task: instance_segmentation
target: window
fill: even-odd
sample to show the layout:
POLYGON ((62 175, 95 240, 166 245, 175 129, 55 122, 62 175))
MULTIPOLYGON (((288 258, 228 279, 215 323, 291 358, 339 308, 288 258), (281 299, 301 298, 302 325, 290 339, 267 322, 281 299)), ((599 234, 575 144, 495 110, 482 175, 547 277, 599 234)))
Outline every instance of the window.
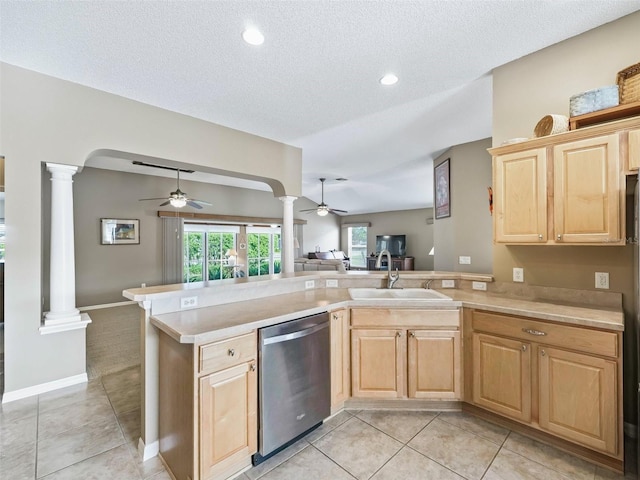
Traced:
POLYGON ((236 269, 228 266, 228 260, 225 254, 227 250, 236 248, 236 239, 239 227, 190 224, 184 224, 184 260, 183 277, 185 283, 222 279, 234 277, 236 269))
POLYGON ((350 258, 350 264, 351 268, 360 268, 367 269, 367 233, 368 227, 364 226, 348 227, 348 255, 350 258))
POLYGON ((257 227, 247 228, 247 245, 248 251, 247 255, 248 267, 248 276, 254 276, 276 274, 281 272, 281 234, 279 228, 257 227))

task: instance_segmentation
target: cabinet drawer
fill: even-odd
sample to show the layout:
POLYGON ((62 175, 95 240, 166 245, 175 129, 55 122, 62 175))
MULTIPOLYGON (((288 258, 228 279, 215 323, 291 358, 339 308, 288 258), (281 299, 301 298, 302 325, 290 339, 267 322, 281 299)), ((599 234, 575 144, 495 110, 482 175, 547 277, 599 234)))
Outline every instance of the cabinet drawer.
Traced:
POLYGON ((458 329, 460 322, 460 314, 458 310, 402 309, 378 308, 360 308, 351 310, 351 326, 358 327, 366 326, 371 327, 417 327, 440 328, 442 327, 458 329))
POLYGON ((227 339, 201 346, 200 353, 199 372, 212 371, 216 371, 246 362, 257 358, 257 335, 255 331, 248 334, 227 339))
POLYGON ((617 358, 619 353, 618 338, 616 333, 571 326, 541 322, 524 318, 480 311, 473 311, 473 330, 485 332, 532 342, 556 346, 588 353, 617 358))

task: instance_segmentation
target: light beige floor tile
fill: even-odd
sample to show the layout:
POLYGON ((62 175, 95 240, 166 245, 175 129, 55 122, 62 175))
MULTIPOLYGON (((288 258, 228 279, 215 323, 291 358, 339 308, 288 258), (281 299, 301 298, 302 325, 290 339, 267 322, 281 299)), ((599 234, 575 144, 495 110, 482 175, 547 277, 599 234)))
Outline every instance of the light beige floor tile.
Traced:
POLYGON ((359 479, 368 479, 385 463, 403 447, 400 442, 372 427, 358 418, 354 417, 343 424, 317 441, 314 446, 355 477, 359 479))
POLYGON ((372 478, 372 480, 397 480, 401 479, 422 480, 464 480, 462 477, 408 447, 404 446, 402 450, 380 469, 372 478))
POLYGON ((633 479, 636 480, 638 477, 633 473, 628 473, 625 475, 617 473, 602 467, 596 467, 595 480, 629 480, 633 479))
POLYGON ((287 460, 310 444, 305 439, 301 439, 292 445, 260 464, 246 471, 245 473, 250 480, 254 480, 262 476, 287 460))
POLYGON ((79 402, 66 406, 54 409, 41 413, 38 418, 38 440, 41 441, 45 439, 59 434, 70 429, 80 427, 87 424, 107 420, 115 420, 115 415, 107 396, 97 396, 96 398, 79 402))
POLYGON ((111 395, 112 392, 118 391, 124 389, 129 389, 135 387, 140 387, 141 377, 140 366, 137 366, 114 373, 102 376, 101 380, 108 395, 111 395))
POLYGON ((0 403, 0 429, 6 423, 27 417, 36 416, 38 412, 38 396, 34 396, 24 399, 18 400, 4 404, 0 403))
POLYGON ((133 448, 129 443, 128 447, 131 455, 135 463, 139 473, 142 479, 147 479, 152 477, 162 472, 166 472, 164 465, 158 456, 153 457, 143 462, 142 459, 137 450, 137 447, 133 448))
POLYGON ((310 479, 317 480, 352 480, 354 478, 311 445, 310 445, 259 479, 261 480, 293 480, 310 479))
POLYGON ((555 470, 575 480, 593 480, 595 473, 595 465, 589 463, 572 455, 563 452, 553 447, 536 441, 512 432, 505 443, 503 447, 555 470))
POLYGON ((117 418, 126 440, 136 451, 141 434, 141 410, 140 408, 118 415, 117 418))
POLYGON ((27 445, 35 444, 37 437, 37 416, 31 416, 27 417, 21 417, 11 421, 4 422, 1 427, 0 442, 0 449, 4 449, 10 447, 16 448, 27 445))
POLYGON ((164 471, 156 474, 150 477, 148 477, 148 480, 172 480, 172 479, 168 472, 164 471))
POLYGON ((69 430, 57 436, 48 438, 38 442, 37 473, 39 478, 93 456, 107 451, 125 443, 121 430, 115 418, 111 420, 98 422, 69 430))
POLYGON ((71 405, 78 402, 97 399, 95 398, 106 398, 106 393, 102 384, 98 379, 90 382, 75 385, 39 395, 39 414, 65 406, 71 405))
POLYGON ((538 480, 542 479, 549 480, 570 480, 570 478, 563 475, 558 472, 506 449, 501 449, 492 463, 483 480, 538 480))
POLYGON ((487 439, 493 442, 501 445, 507 437, 509 430, 469 414, 462 412, 444 412, 439 415, 439 419, 487 439))
POLYGON ((321 426, 305 436, 304 439, 311 443, 315 442, 322 437, 351 418, 352 416, 351 414, 345 411, 342 411, 324 422, 321 426))
POLYGON ((122 389, 109 393, 109 399, 114 410, 117 416, 141 408, 141 390, 139 386, 126 389, 122 389))
POLYGON ((470 480, 480 479, 498 451, 499 445, 436 418, 411 440, 408 445, 423 454, 470 480))
POLYGON ((369 424, 403 443, 407 443, 423 428, 437 416, 437 413, 416 411, 370 411, 366 410, 358 413, 357 417, 369 424))
POLYGON ((27 445, 23 445, 16 447, 0 447, 0 478, 5 479, 27 479, 31 480, 35 478, 36 470, 36 442, 27 445))
POLYGON ((66 480, 71 479, 94 480, 141 480, 138 471, 128 451, 126 446, 123 445, 92 457, 53 473, 44 477, 45 480, 66 480))

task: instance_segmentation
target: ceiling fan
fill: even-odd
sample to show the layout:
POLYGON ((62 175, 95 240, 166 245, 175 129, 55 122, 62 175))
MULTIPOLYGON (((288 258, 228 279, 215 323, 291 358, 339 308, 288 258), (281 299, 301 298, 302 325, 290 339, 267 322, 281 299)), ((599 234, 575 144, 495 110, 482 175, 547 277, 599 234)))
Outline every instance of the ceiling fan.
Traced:
MULTIPOLYGON (((160 204, 162 206, 170 205, 176 208, 182 208, 188 205, 197 209, 202 209, 202 205, 213 205, 210 203, 205 201, 189 198, 186 193, 181 191, 179 185, 180 169, 175 169, 177 173, 177 187, 175 191, 171 192, 168 197, 152 198, 139 199, 139 201, 158 200, 165 200, 165 202, 160 204)), ((161 167, 165 169, 169 167, 161 167)))
POLYGON ((321 203, 317 207, 313 209, 300 210, 300 212, 311 212, 315 211, 319 216, 325 216, 329 213, 333 214, 342 213, 349 213, 345 210, 335 209, 329 208, 327 204, 324 203, 324 183, 327 178, 320 178, 322 193, 321 203))

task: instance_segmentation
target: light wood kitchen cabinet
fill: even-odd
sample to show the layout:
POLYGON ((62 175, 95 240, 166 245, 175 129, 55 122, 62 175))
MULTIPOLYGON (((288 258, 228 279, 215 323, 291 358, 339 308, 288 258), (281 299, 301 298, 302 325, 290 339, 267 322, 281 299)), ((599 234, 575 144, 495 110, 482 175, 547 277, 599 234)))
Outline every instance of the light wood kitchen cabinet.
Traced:
MULTIPOLYGON (((589 129, 535 139, 517 144, 490 149, 493 161, 494 242, 506 244, 552 244, 625 245, 624 192, 625 184, 622 171, 621 146, 624 136, 610 127, 593 127, 592 135, 588 134, 589 129)), ((634 132, 630 132, 627 156, 631 154, 634 132)))
POLYGON ((175 479, 205 480, 226 478, 240 471, 251 464, 251 455, 257 451, 257 335, 255 331, 242 335, 202 345, 181 344, 160 330, 159 335, 159 366, 162 373, 159 379, 159 426, 160 454, 175 479))
POLYGON ((332 413, 336 412, 343 408, 345 402, 350 396, 351 379, 350 356, 349 309, 341 309, 330 312, 331 362, 331 405, 332 413))
POLYGON ((461 400, 461 380, 462 376, 461 359, 460 314, 458 310, 379 309, 360 308, 351 310, 352 368, 352 397, 357 398, 405 398, 451 400, 461 400))
POLYGON ((476 404, 490 409, 503 415, 525 422, 531 422, 531 348, 530 344, 515 340, 498 337, 490 335, 473 333, 473 400, 476 404))
POLYGON ((580 326, 540 321, 523 317, 472 310, 470 324, 473 340, 470 354, 473 374, 472 393, 466 400, 478 406, 573 443, 621 460, 623 456, 622 447, 622 375, 621 332, 600 330, 580 326))
POLYGON ((545 147, 508 154, 495 156, 493 160, 494 188, 493 196, 494 208, 494 238, 497 243, 526 243, 547 242, 547 160, 545 147))
POLYGON ((628 135, 628 160, 627 167, 629 171, 637 171, 640 166, 640 129, 636 129, 630 131, 628 135))

